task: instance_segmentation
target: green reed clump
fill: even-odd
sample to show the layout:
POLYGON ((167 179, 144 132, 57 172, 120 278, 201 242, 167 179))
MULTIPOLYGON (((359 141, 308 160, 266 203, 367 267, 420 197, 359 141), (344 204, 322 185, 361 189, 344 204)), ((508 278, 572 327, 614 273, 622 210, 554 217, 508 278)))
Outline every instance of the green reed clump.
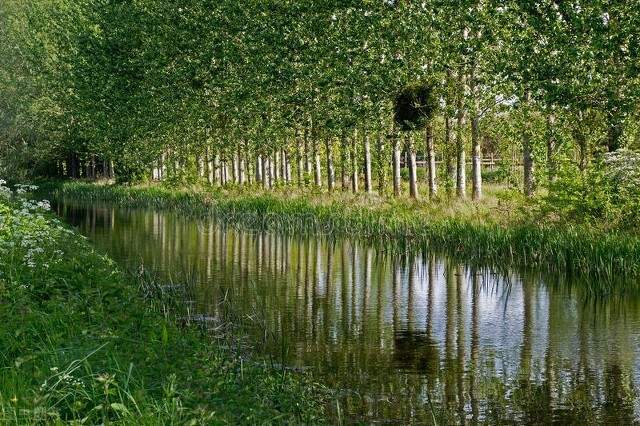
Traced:
POLYGON ((640 276, 640 237, 618 232, 605 232, 580 225, 564 224, 537 224, 527 220, 514 221, 506 225, 490 221, 474 221, 469 218, 440 214, 436 211, 429 215, 409 204, 350 204, 334 201, 315 203, 305 198, 286 198, 271 194, 233 193, 220 191, 178 190, 159 187, 136 187, 100 186, 72 181, 57 188, 58 196, 80 200, 114 202, 124 206, 143 207, 178 210, 186 214, 209 216, 250 227, 269 228, 291 232, 309 232, 336 235, 350 235, 385 241, 402 240, 402 246, 409 244, 427 245, 433 249, 445 251, 468 262, 497 266, 517 266, 558 272, 577 277, 598 278, 593 290, 608 290, 613 280, 640 276))
MULTIPOLYGON (((247 359, 245 354, 227 349, 209 339, 202 327, 188 327, 195 321, 180 311, 178 298, 190 289, 156 283, 148 274, 133 276, 122 273, 112 261, 91 249, 87 242, 47 213, 48 203, 29 201, 10 192, 0 181, 0 348, 0 424, 55 424, 69 422, 88 424, 254 424, 278 422, 293 423, 311 423, 323 420, 324 391, 305 376, 275 369, 257 360, 247 359)), ((126 197, 126 192, 119 192, 113 197, 126 197)))

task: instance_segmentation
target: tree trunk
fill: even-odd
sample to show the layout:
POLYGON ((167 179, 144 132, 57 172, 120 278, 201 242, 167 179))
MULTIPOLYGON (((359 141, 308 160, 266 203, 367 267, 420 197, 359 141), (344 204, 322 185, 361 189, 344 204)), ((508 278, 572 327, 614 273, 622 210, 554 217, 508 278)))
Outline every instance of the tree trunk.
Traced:
POLYGON ((287 154, 285 148, 282 148, 280 152, 281 162, 281 174, 280 172, 282 179, 286 184, 288 182, 287 175, 287 161, 288 159, 287 154))
POLYGON ((381 130, 379 131, 377 137, 377 141, 376 145, 377 153, 378 190, 379 195, 383 195, 385 188, 386 172, 385 164, 384 145, 384 137, 381 130))
POLYGON ((418 192, 417 181, 417 171, 416 154, 415 145, 413 142, 413 137, 410 135, 406 135, 406 148, 408 153, 409 171, 409 183, 410 197, 417 200, 419 196, 418 192))
POLYGON ((580 171, 583 172, 586 170, 588 162, 588 144, 586 136, 582 128, 582 124, 578 122, 573 131, 573 136, 576 142, 579 152, 578 151, 579 159, 578 166, 580 171))
POLYGON ((267 168, 267 156, 265 155, 260 155, 259 159, 260 163, 260 170, 262 185, 263 188, 268 188, 269 184, 268 185, 267 168))
POLYGON ((477 97, 475 94, 475 87, 473 90, 475 99, 474 100, 474 110, 472 115, 471 124, 472 154, 472 199, 475 201, 479 201, 482 197, 482 185, 481 164, 482 160, 481 139, 479 132, 479 114, 478 116, 479 107, 477 97))
MULTIPOLYGON (((466 121, 466 116, 462 99, 462 93, 460 93, 458 99, 458 112, 457 121, 456 144, 457 163, 456 184, 456 195, 461 198, 466 198, 466 160, 464 138, 464 129, 466 121)), ((459 88, 462 92, 463 87, 459 88)))
POLYGON ((623 132, 623 128, 619 118, 615 116, 611 116, 608 120, 608 127, 607 131, 606 142, 607 148, 609 152, 614 152, 620 148, 620 143, 622 136, 623 132))
POLYGON ((212 170, 211 171, 212 180, 211 183, 216 186, 217 182, 216 174, 219 168, 219 158, 217 154, 214 154, 212 170))
POLYGON ((524 127, 522 135, 523 153, 523 159, 524 191, 525 196, 529 197, 533 196, 535 189, 534 164, 532 153, 531 124, 529 118, 529 104, 531 96, 529 91, 526 91, 524 99, 525 114, 524 115, 524 127))
POLYGON ((432 123, 428 123, 425 133, 426 133, 426 161, 428 168, 427 172, 429 192, 431 198, 437 196, 436 169, 435 151, 434 142, 433 127, 432 123))
POLYGON ((276 177, 277 179, 276 173, 277 169, 275 161, 276 155, 278 153, 272 153, 268 158, 268 166, 269 188, 271 189, 275 186, 277 182, 276 177))
POLYGON ((556 144, 557 144, 555 129, 556 118, 554 113, 549 113, 547 117, 547 163, 548 179, 550 183, 554 181, 556 177, 556 171, 557 171, 555 159, 556 144))
POLYGON ((258 184, 258 182, 262 183, 264 174, 263 173, 262 160, 262 156, 259 154, 256 155, 255 168, 255 179, 258 184))
POLYGON ((267 185, 268 189, 272 189, 273 187, 274 180, 273 167, 273 160, 272 155, 268 155, 267 157, 266 155, 266 167, 265 180, 267 181, 267 185))
POLYGON ((305 177, 309 176, 311 172, 311 167, 309 155, 309 131, 306 127, 304 130, 304 140, 303 138, 304 146, 304 167, 305 177))
POLYGON ((281 178, 280 173, 281 168, 281 164, 280 151, 276 149, 272 156, 273 160, 272 166, 272 170, 271 168, 274 183, 278 182, 281 178))
POLYGON ((364 169, 365 187, 365 191, 370 194, 372 191, 371 161, 370 142, 370 138, 368 133, 365 133, 364 138, 364 169))
POLYGON ((342 190, 345 191, 348 189, 347 176, 347 139, 343 133, 341 139, 340 155, 341 177, 341 182, 342 190))
POLYGON ((245 173, 244 160, 241 149, 242 148, 238 147, 237 153, 238 177, 238 183, 242 186, 245 182, 245 173))
POLYGON ((96 164, 95 157, 96 156, 92 155, 90 161, 90 166, 91 178, 94 179, 96 178, 96 164))
POLYGON ((335 173, 333 160, 332 147, 332 141, 331 137, 326 137, 325 140, 326 159, 327 165, 327 183, 329 192, 333 191, 335 184, 335 173))
POLYGON ((289 152, 285 150, 286 161, 285 170, 287 183, 291 183, 292 179, 291 172, 292 172, 291 167, 291 157, 289 152))
POLYGON ((297 173, 296 178, 297 176, 297 183, 300 188, 303 184, 303 158, 301 150, 302 150, 302 144, 299 129, 296 128, 295 133, 296 155, 297 173))
POLYGON ((250 185, 252 185, 254 168, 252 166, 251 154, 247 143, 245 143, 242 155, 243 155, 243 161, 245 172, 245 182, 250 185))
POLYGON ((359 189, 358 186, 358 166, 357 143, 357 137, 358 139, 357 128, 354 132, 351 142, 351 152, 350 150, 351 158, 351 169, 352 175, 351 180, 353 193, 357 193, 359 189))
MULTIPOLYGON (((204 162, 205 160, 205 174, 207 181, 207 182, 210 186, 212 183, 211 169, 211 165, 210 150, 208 146, 206 146, 204 155, 205 157, 204 162)), ((161 157, 159 165, 160 172, 159 170, 160 179, 162 179, 162 175, 163 159, 161 155, 161 157)))
POLYGON ((316 187, 322 187, 321 174, 321 161, 316 132, 312 132, 312 138, 313 138, 312 142, 314 162, 314 182, 316 187))
POLYGON ((401 194, 401 181, 400 158, 401 153, 400 150, 400 146, 398 136, 394 130, 392 145, 393 150, 392 155, 393 177, 393 186, 394 196, 398 198, 401 194))

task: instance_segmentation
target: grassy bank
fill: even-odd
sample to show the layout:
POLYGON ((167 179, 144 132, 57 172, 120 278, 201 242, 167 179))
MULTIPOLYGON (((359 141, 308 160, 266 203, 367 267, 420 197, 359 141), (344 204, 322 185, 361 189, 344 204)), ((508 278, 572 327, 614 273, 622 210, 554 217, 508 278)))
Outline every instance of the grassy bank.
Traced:
POLYGON ((466 201, 444 201, 416 203, 406 200, 395 201, 374 196, 339 193, 331 195, 309 192, 293 193, 288 188, 267 193, 259 190, 168 189, 156 186, 125 187, 75 182, 67 182, 55 185, 57 196, 78 200, 115 202, 119 205, 179 210, 187 214, 215 216, 223 220, 240 222, 248 226, 265 227, 290 231, 309 231, 397 241, 410 244, 427 245, 472 262, 499 265, 510 265, 559 272, 583 278, 597 291, 606 291, 621 279, 629 278, 624 285, 634 286, 632 278, 640 276, 640 236, 627 233, 605 231, 580 225, 537 222, 534 216, 523 213, 524 200, 510 198, 498 191, 490 192, 483 204, 466 201))
POLYGON ((306 423, 322 421, 325 392, 308 377, 279 370, 230 348, 232 339, 219 334, 214 342, 211 330, 193 326, 176 308, 175 295, 163 298, 162 288, 149 277, 133 277, 120 271, 112 261, 92 250, 86 241, 46 213, 47 203, 30 202, 13 196, 0 184, 0 348, 0 424, 54 424, 70 421, 89 424, 221 424, 306 423))

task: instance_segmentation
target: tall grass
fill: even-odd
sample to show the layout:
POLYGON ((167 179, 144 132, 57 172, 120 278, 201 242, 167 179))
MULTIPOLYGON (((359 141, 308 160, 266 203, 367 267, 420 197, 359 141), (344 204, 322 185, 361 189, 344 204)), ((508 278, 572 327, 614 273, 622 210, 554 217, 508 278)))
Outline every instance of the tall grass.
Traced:
POLYGON ((473 213, 461 215, 440 213, 434 208, 425 211, 410 203, 346 203, 326 198, 319 202, 313 198, 298 197, 294 198, 266 193, 190 190, 178 190, 159 187, 136 187, 100 186, 86 183, 68 182, 56 187, 55 191, 58 197, 76 200, 112 202, 122 206, 177 210, 185 214, 214 217, 223 221, 238 223, 250 227, 268 228, 290 232, 309 232, 362 237, 402 246, 417 245, 445 251, 468 262, 496 266, 516 266, 560 273, 584 279, 601 292, 610 289, 622 280, 627 280, 626 286, 640 275, 640 236, 614 232, 605 233, 599 230, 579 225, 535 223, 531 220, 505 221, 487 219, 473 220, 473 213))

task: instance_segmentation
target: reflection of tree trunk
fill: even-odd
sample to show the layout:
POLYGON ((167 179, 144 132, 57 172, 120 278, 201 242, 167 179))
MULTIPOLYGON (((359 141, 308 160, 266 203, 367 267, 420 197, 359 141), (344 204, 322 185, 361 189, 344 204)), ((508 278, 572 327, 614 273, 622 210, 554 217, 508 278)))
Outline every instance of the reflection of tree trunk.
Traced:
POLYGON ((598 310, 594 300, 594 305, 583 304, 579 310, 580 320, 579 328, 578 332, 579 336, 579 350, 578 383, 582 382, 586 389, 586 394, 591 395, 595 394, 595 387, 598 385, 593 381, 594 375, 590 373, 589 360, 589 317, 588 312, 592 312, 595 315, 598 310))
POLYGON ((523 330, 522 332, 523 340, 521 348, 520 361, 520 373, 521 379, 524 385, 528 386, 531 374, 532 354, 533 320, 533 314, 532 310, 534 301, 533 288, 533 283, 527 279, 523 281, 523 330))
POLYGON ((347 299, 348 278, 347 273, 347 265, 346 242, 342 240, 341 247, 341 307, 343 331, 343 336, 348 337, 349 335, 347 299))
POLYGON ((450 409, 454 405, 456 397, 455 388, 455 366, 453 365, 454 357, 453 349, 454 345, 455 321, 455 317, 456 295, 454 271, 451 264, 447 261, 446 270, 446 310, 445 314, 446 318, 445 329, 445 364, 444 371, 445 375, 444 382, 444 402, 446 407, 450 409))
POLYGON ((415 257, 411 255, 408 262, 407 269, 408 276, 407 309, 407 324, 406 326, 410 336, 413 335, 415 294, 415 257))
POLYGON ((334 242, 333 240, 327 241, 326 271, 325 286, 324 309, 325 313, 324 330, 325 334, 324 341, 329 343, 329 333, 333 326, 333 317, 334 305, 331 301, 336 300, 331 296, 334 290, 332 285, 333 269, 333 253, 335 249, 334 242))
POLYGON ((471 362, 469 380, 469 391, 472 416, 472 423, 478 422, 479 416, 478 397, 476 387, 479 362, 480 339, 479 330, 479 304, 480 280, 479 271, 474 269, 472 272, 472 291, 471 324, 471 362))
POLYGON ((465 356, 464 352, 465 346, 465 327, 463 299, 464 277, 464 271, 462 267, 458 265, 456 273, 456 287, 457 309, 457 339, 456 343, 457 347, 457 367, 456 371, 457 383, 458 416, 462 422, 465 417, 465 403, 464 378, 465 370, 464 366, 465 356))
POLYGON ((549 292, 548 297, 547 330, 547 350, 545 354, 545 367, 546 383, 547 399, 546 397, 547 406, 545 410, 548 413, 552 413, 552 410, 555 405, 556 385, 555 364, 554 366, 555 352, 554 332, 555 320, 555 303, 556 297, 560 297, 560 295, 554 295, 549 292))
POLYGON ((351 321, 352 326, 355 330, 356 326, 356 315, 357 293, 356 291, 357 287, 357 269, 358 261, 357 248, 355 241, 352 244, 352 249, 351 270, 352 274, 351 279, 351 307, 350 305, 351 321))
POLYGON ((392 264, 392 275, 393 297, 393 334, 395 335, 399 332, 400 326, 399 320, 400 306, 400 273, 401 275, 400 264, 397 257, 398 256, 394 256, 392 264))
POLYGON ((364 262, 365 260, 363 275, 363 290, 362 314, 361 318, 362 324, 361 337, 364 344, 366 337, 366 327, 368 324, 367 314, 369 307, 369 303, 371 287, 371 274, 372 256, 372 252, 370 248, 365 248, 364 255, 364 262))
POLYGON ((315 251, 314 256, 313 263, 312 284, 312 289, 313 300, 311 320, 312 334, 313 340, 316 341, 317 337, 317 330, 316 326, 318 325, 318 290, 320 285, 319 278, 319 273, 320 269, 319 265, 320 259, 320 244, 318 239, 314 238, 315 251))
POLYGON ((309 238, 306 238, 305 243, 306 256, 305 273, 305 283, 305 328, 308 332, 309 327, 313 327, 311 323, 313 320, 312 313, 313 315, 313 300, 312 295, 313 289, 312 276, 313 254, 311 250, 309 238))
POLYGON ((385 279, 386 263, 384 258, 381 252, 377 250, 376 257, 377 257, 376 262, 378 274, 377 291, 377 304, 376 308, 378 331, 377 330, 378 342, 378 347, 382 349, 384 340, 383 331, 384 319, 383 315, 384 311, 384 299, 383 294, 385 279))

